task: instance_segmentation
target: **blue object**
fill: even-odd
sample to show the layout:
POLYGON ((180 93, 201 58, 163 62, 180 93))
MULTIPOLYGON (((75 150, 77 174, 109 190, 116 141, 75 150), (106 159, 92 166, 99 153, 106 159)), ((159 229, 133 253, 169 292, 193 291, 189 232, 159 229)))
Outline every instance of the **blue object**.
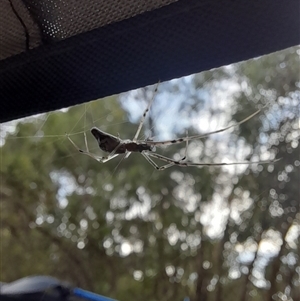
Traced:
POLYGON ((89 300, 96 301, 116 301, 116 300, 103 296, 78 288, 74 288, 72 291, 73 295, 79 297, 89 300))

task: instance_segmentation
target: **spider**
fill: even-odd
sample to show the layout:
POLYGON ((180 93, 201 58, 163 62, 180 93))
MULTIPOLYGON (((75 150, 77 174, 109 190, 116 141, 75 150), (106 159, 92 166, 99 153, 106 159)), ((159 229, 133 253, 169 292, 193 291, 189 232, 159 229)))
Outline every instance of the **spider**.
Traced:
POLYGON ((194 163, 186 160, 187 154, 188 142, 192 140, 201 139, 213 134, 223 132, 231 128, 236 127, 244 123, 259 113, 266 105, 261 109, 258 110, 244 119, 234 124, 218 130, 200 135, 186 136, 178 139, 162 141, 142 140, 137 140, 145 120, 147 114, 151 107, 159 85, 157 83, 153 96, 145 110, 142 116, 138 127, 134 137, 132 140, 127 139, 123 140, 111 134, 105 132, 95 127, 91 128, 91 133, 97 141, 100 149, 108 154, 107 156, 101 157, 90 152, 88 146, 86 135, 84 132, 84 137, 86 150, 80 149, 71 139, 68 134, 66 134, 68 139, 79 152, 88 156, 89 156, 99 162, 103 163, 107 162, 123 153, 127 159, 131 153, 139 153, 157 170, 161 171, 176 165, 182 167, 195 166, 193 167, 214 166, 234 165, 247 164, 259 164, 272 163, 278 161, 278 159, 265 161, 245 162, 221 163, 194 163), (175 160, 154 152, 156 147, 165 146, 182 143, 186 142, 185 155, 179 160, 175 160), (167 163, 162 166, 157 165, 151 158, 154 158, 167 163))

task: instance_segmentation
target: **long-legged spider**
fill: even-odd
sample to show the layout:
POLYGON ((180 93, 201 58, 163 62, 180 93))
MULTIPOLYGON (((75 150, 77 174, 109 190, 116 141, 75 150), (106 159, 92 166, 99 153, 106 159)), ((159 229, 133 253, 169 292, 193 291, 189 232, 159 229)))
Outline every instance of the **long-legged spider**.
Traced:
POLYGON ((158 86, 157 84, 152 98, 142 116, 138 127, 134 137, 132 140, 127 139, 123 140, 111 134, 105 132, 95 127, 91 128, 91 132, 97 141, 100 149, 108 154, 107 156, 101 157, 90 152, 88 146, 86 135, 84 132, 84 137, 86 150, 80 149, 72 140, 67 134, 67 136, 70 141, 77 150, 81 153, 89 156, 99 162, 104 163, 124 153, 126 158, 132 153, 141 153, 148 162, 157 170, 165 170, 165 169, 175 165, 183 167, 192 166, 196 167, 211 166, 237 165, 244 164, 258 164, 273 163, 279 160, 258 161, 252 162, 215 163, 194 163, 186 160, 187 149, 189 141, 204 138, 216 133, 223 132, 231 128, 236 127, 244 123, 259 113, 265 106, 261 109, 258 110, 244 119, 234 124, 218 130, 200 135, 188 136, 172 140, 161 141, 143 140, 138 140, 138 138, 147 114, 150 109, 157 91, 158 86), (180 160, 176 160, 166 157, 155 152, 155 147, 165 146, 182 143, 186 143, 185 155, 180 160), (162 166, 158 166, 152 159, 152 157, 167 163, 162 166))

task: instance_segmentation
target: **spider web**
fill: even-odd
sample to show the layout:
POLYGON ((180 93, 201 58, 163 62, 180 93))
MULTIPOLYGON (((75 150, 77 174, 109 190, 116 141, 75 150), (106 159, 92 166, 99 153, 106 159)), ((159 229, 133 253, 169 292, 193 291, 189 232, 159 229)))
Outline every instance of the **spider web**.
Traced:
MULTIPOLYGON (((1 125, 2 136, 6 143, 14 139, 31 139, 37 152, 40 139, 46 140, 46 144, 58 144, 65 150, 65 154, 55 159, 62 162, 72 159, 73 165, 85 169, 86 160, 93 160, 79 154, 66 138, 66 132, 73 138, 81 149, 85 149, 84 133, 85 133, 90 152, 101 154, 97 144, 89 132, 91 128, 95 126, 106 132, 124 139, 132 139, 135 133, 141 116, 154 92, 154 86, 125 93, 117 97, 95 101, 75 107, 39 115, 1 125), (5 138, 8 133, 15 133, 18 123, 31 126, 28 135, 10 135, 5 138), (65 120, 59 128, 55 124, 57 118, 65 120)), ((144 127, 139 136, 139 140, 151 139, 155 141, 160 141, 168 139, 174 139, 185 136, 187 129, 192 130, 195 134, 210 132, 226 126, 231 123, 231 115, 236 109, 232 95, 240 90, 238 83, 227 78, 220 80, 216 83, 213 72, 208 72, 203 75, 199 75, 197 80, 201 82, 202 87, 195 88, 195 75, 160 84, 151 109, 144 123, 144 127)), ((228 148, 229 141, 232 137, 230 132, 215 135, 206 141, 206 145, 201 141, 191 141, 188 148, 188 160, 199 163, 202 152, 211 159, 210 151, 218 145, 220 153, 214 153, 214 162, 226 162, 243 161, 250 151, 246 144, 240 141, 238 153, 236 147, 228 148)), ((126 168, 130 168, 130 158, 123 161, 121 156, 107 163, 109 167, 103 181, 112 177, 126 161, 126 168)), ((174 159, 178 159, 183 156, 185 144, 174 152, 174 159)), ((238 167, 224 168, 233 172, 243 172, 247 167, 242 166, 238 167)), ((234 67, 227 67, 227 74, 234 74, 234 67)), ((53 174, 53 181, 58 181, 59 176, 53 174)), ((166 155, 166 149, 160 149, 161 153, 166 155)), ((55 154, 58 150, 54 148, 51 154, 55 154)), ((145 160, 141 156, 139 163, 145 160)), ((177 149, 172 146, 167 148, 177 149)), ((35 172, 39 172, 39 166, 35 172)), ((67 186, 64 180, 63 186, 67 186)), ((150 170, 148 165, 145 169, 150 170)), ((49 161, 53 160, 51 155, 49 161)), ((149 174, 153 174, 153 170, 149 174)))
MULTIPOLYGON (((145 188, 157 179, 157 172, 138 154, 132 154, 126 161, 120 156, 104 164, 98 163, 91 158, 80 154, 71 144, 66 137, 67 132, 80 148, 85 149, 84 132, 86 134, 89 151, 101 155, 98 145, 89 132, 91 128, 95 126, 106 132, 124 139, 132 139, 138 126, 139 120, 152 96, 154 91, 154 86, 122 94, 118 97, 113 97, 95 101, 82 105, 25 119, 20 122, 24 127, 28 126, 28 134, 6 135, 17 130, 19 120, 1 126, 2 136, 6 143, 18 140, 30 139, 33 144, 33 151, 42 156, 45 146, 50 157, 43 163, 53 165, 50 177, 53 183, 58 187, 57 198, 62 208, 68 205, 68 198, 75 192, 79 195, 89 194, 100 197, 104 194, 109 194, 117 188, 115 182, 120 182, 127 189, 132 189, 133 184, 126 180, 129 173, 140 173, 142 180, 136 184, 136 192, 139 198, 147 199, 145 188), (87 177, 97 184, 92 187, 85 183, 87 177), (75 169, 77 178, 67 169, 75 169), (41 139, 45 140, 45 144, 40 144, 41 139), (96 164, 98 168, 93 169, 96 164)), ((138 140, 150 138, 156 141, 184 137, 188 129, 190 134, 202 134, 220 129, 232 123, 233 115, 239 111, 244 111, 243 118, 253 113, 253 107, 242 108, 236 101, 235 95, 247 92, 248 87, 235 72, 235 66, 229 66, 219 71, 206 72, 199 75, 194 75, 160 84, 152 106, 138 140)), ((244 161, 247 156, 251 154, 252 148, 246 140, 236 135, 236 129, 227 132, 216 134, 203 141, 199 140, 191 141, 188 148, 188 159, 193 162, 235 162, 244 161)), ((189 184, 180 185, 182 179, 190 178, 190 169, 172 168, 167 173, 178 185, 178 196, 189 210, 193 211, 200 200, 199 196, 194 196, 189 184)), ((185 145, 158 149, 161 154, 178 160, 184 155, 185 145)), ((133 206, 127 213, 127 218, 135 216, 136 212, 141 215, 146 214, 149 209, 149 201, 143 201, 140 206, 133 206)), ((233 182, 237 180, 238 175, 244 172, 249 166, 222 167, 225 173, 230 174, 233 182)), ((111 208, 127 206, 121 196, 111 199, 111 208)), ((41 166, 36 166, 36 175, 41 171, 41 166)), ((254 170, 261 167, 253 166, 254 170)))

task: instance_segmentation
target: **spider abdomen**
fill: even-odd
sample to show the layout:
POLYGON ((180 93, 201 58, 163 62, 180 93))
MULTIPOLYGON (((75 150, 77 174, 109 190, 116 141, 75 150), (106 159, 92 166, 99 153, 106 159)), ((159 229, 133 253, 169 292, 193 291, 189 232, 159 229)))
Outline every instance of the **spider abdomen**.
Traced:
POLYGON ((109 153, 113 152, 116 154, 122 154, 128 152, 136 152, 151 151, 154 147, 145 143, 138 143, 128 140, 122 140, 119 138, 98 129, 99 128, 93 127, 91 130, 91 132, 97 141, 100 148, 102 150, 109 153))
POLYGON ((127 151, 132 152, 136 152, 151 151, 153 147, 145 143, 137 143, 133 142, 129 142, 125 144, 124 145, 127 151))

